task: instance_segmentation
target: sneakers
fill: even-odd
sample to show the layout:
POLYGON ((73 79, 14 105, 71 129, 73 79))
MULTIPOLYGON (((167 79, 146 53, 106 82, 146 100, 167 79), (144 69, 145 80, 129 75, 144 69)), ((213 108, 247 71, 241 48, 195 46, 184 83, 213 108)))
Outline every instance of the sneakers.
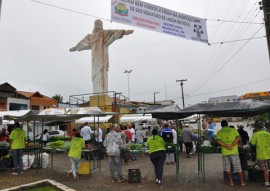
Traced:
POLYGON ((21 172, 17 174, 21 175, 24 174, 22 173, 24 172, 21 172))
POLYGON ((121 176, 118 180, 118 182, 121 182, 119 183, 124 182, 127 181, 122 177, 121 176))
POLYGON ((13 172, 12 175, 18 175, 18 173, 17 172, 13 172))
POLYGON ((270 189, 270 185, 265 185, 265 183, 261 183, 263 184, 260 184, 260 187, 268 189, 270 189))
POLYGON ((113 183, 116 182, 116 178, 112 178, 111 182, 113 183))
POLYGON ((162 184, 162 180, 157 179, 155 180, 156 184, 162 184))

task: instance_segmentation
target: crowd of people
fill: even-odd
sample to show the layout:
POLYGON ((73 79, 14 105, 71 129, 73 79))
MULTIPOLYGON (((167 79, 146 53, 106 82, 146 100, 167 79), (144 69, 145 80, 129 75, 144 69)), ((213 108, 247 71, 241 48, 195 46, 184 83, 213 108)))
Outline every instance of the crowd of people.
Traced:
MULTIPOLYGON (((90 160, 89 155, 82 150, 86 149, 90 149, 93 143, 98 147, 106 150, 109 165, 111 182, 122 182, 126 181, 122 173, 122 164, 128 163, 127 144, 143 144, 147 145, 149 151, 150 159, 153 165, 156 184, 163 184, 163 172, 164 164, 175 164, 176 160, 175 152, 167 152, 169 147, 175 146, 179 144, 181 152, 185 150, 181 148, 184 145, 187 158, 191 158, 191 154, 194 147, 198 141, 197 138, 189 127, 184 125, 181 131, 177 132, 173 121, 164 121, 155 127, 149 126, 143 133, 142 126, 137 127, 133 124, 129 126, 113 124, 107 131, 106 136, 100 126, 93 130, 86 122, 81 129, 73 129, 71 142, 68 156, 71 162, 71 167, 66 175, 71 176, 76 180, 78 177, 77 173, 81 160, 83 156, 86 160, 90 160)), ((263 172, 264 181, 262 187, 270 188, 269 183, 270 157, 270 133, 266 131, 261 123, 257 122, 254 123, 254 131, 251 139, 248 134, 244 129, 244 125, 240 122, 236 128, 228 123, 225 119, 221 121, 221 128, 215 135, 213 120, 209 120, 202 124, 203 130, 203 134, 208 141, 216 139, 221 148, 222 159, 223 165, 223 169, 228 178, 229 185, 234 186, 232 172, 236 172, 239 177, 241 186, 247 186, 242 172, 248 168, 247 157, 247 153, 239 153, 239 147, 244 147, 250 144, 255 151, 254 158, 263 172)), ((19 123, 15 122, 15 127, 9 135, 5 129, 2 129, 0 136, 0 142, 5 141, 10 142, 14 166, 14 175, 18 175, 23 173, 22 158, 23 150, 25 147, 25 132, 19 123)), ((45 146, 49 138, 48 131, 45 129, 42 134, 43 145, 45 146)))

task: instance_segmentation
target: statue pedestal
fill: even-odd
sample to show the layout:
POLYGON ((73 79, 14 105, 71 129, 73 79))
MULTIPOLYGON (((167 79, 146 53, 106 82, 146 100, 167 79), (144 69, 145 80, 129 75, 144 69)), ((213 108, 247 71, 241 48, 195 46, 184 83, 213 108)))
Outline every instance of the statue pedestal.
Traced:
POLYGON ((95 107, 95 106, 100 108, 102 110, 100 111, 107 112, 112 112, 112 98, 109 96, 105 94, 100 94, 98 95, 90 96, 90 107, 95 107))

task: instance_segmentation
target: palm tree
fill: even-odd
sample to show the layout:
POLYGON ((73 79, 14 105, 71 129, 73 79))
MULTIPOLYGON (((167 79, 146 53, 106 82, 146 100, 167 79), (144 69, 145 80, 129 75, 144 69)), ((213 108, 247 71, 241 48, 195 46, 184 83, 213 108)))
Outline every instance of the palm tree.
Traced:
POLYGON ((63 96, 60 95, 60 94, 56 94, 51 98, 56 100, 59 102, 57 103, 62 103, 63 101, 63 96))

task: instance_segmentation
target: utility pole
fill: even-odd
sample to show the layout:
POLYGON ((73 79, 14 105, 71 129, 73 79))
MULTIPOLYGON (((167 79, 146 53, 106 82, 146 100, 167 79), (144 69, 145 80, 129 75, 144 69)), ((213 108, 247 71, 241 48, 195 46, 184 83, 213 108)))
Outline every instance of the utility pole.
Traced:
POLYGON ((183 79, 181 80, 176 80, 176 82, 180 82, 182 93, 183 109, 184 107, 185 109, 184 96, 183 85, 183 81, 187 81, 187 79, 183 79))
POLYGON ((125 70, 124 73, 127 73, 128 83, 128 97, 130 101, 130 92, 129 79, 129 74, 133 71, 131 70, 125 70))
POLYGON ((154 105, 156 103, 155 94, 161 93, 159 92, 155 92, 153 93, 154 95, 154 105))
POLYGON ((2 4, 2 0, 0 0, 0 19, 1 21, 1 16, 2 4))
POLYGON ((268 0, 262 0, 262 2, 259 2, 260 8, 262 11, 263 9, 264 15, 265 27, 266 31, 266 35, 268 47, 269 60, 270 58, 270 1, 268 0))

